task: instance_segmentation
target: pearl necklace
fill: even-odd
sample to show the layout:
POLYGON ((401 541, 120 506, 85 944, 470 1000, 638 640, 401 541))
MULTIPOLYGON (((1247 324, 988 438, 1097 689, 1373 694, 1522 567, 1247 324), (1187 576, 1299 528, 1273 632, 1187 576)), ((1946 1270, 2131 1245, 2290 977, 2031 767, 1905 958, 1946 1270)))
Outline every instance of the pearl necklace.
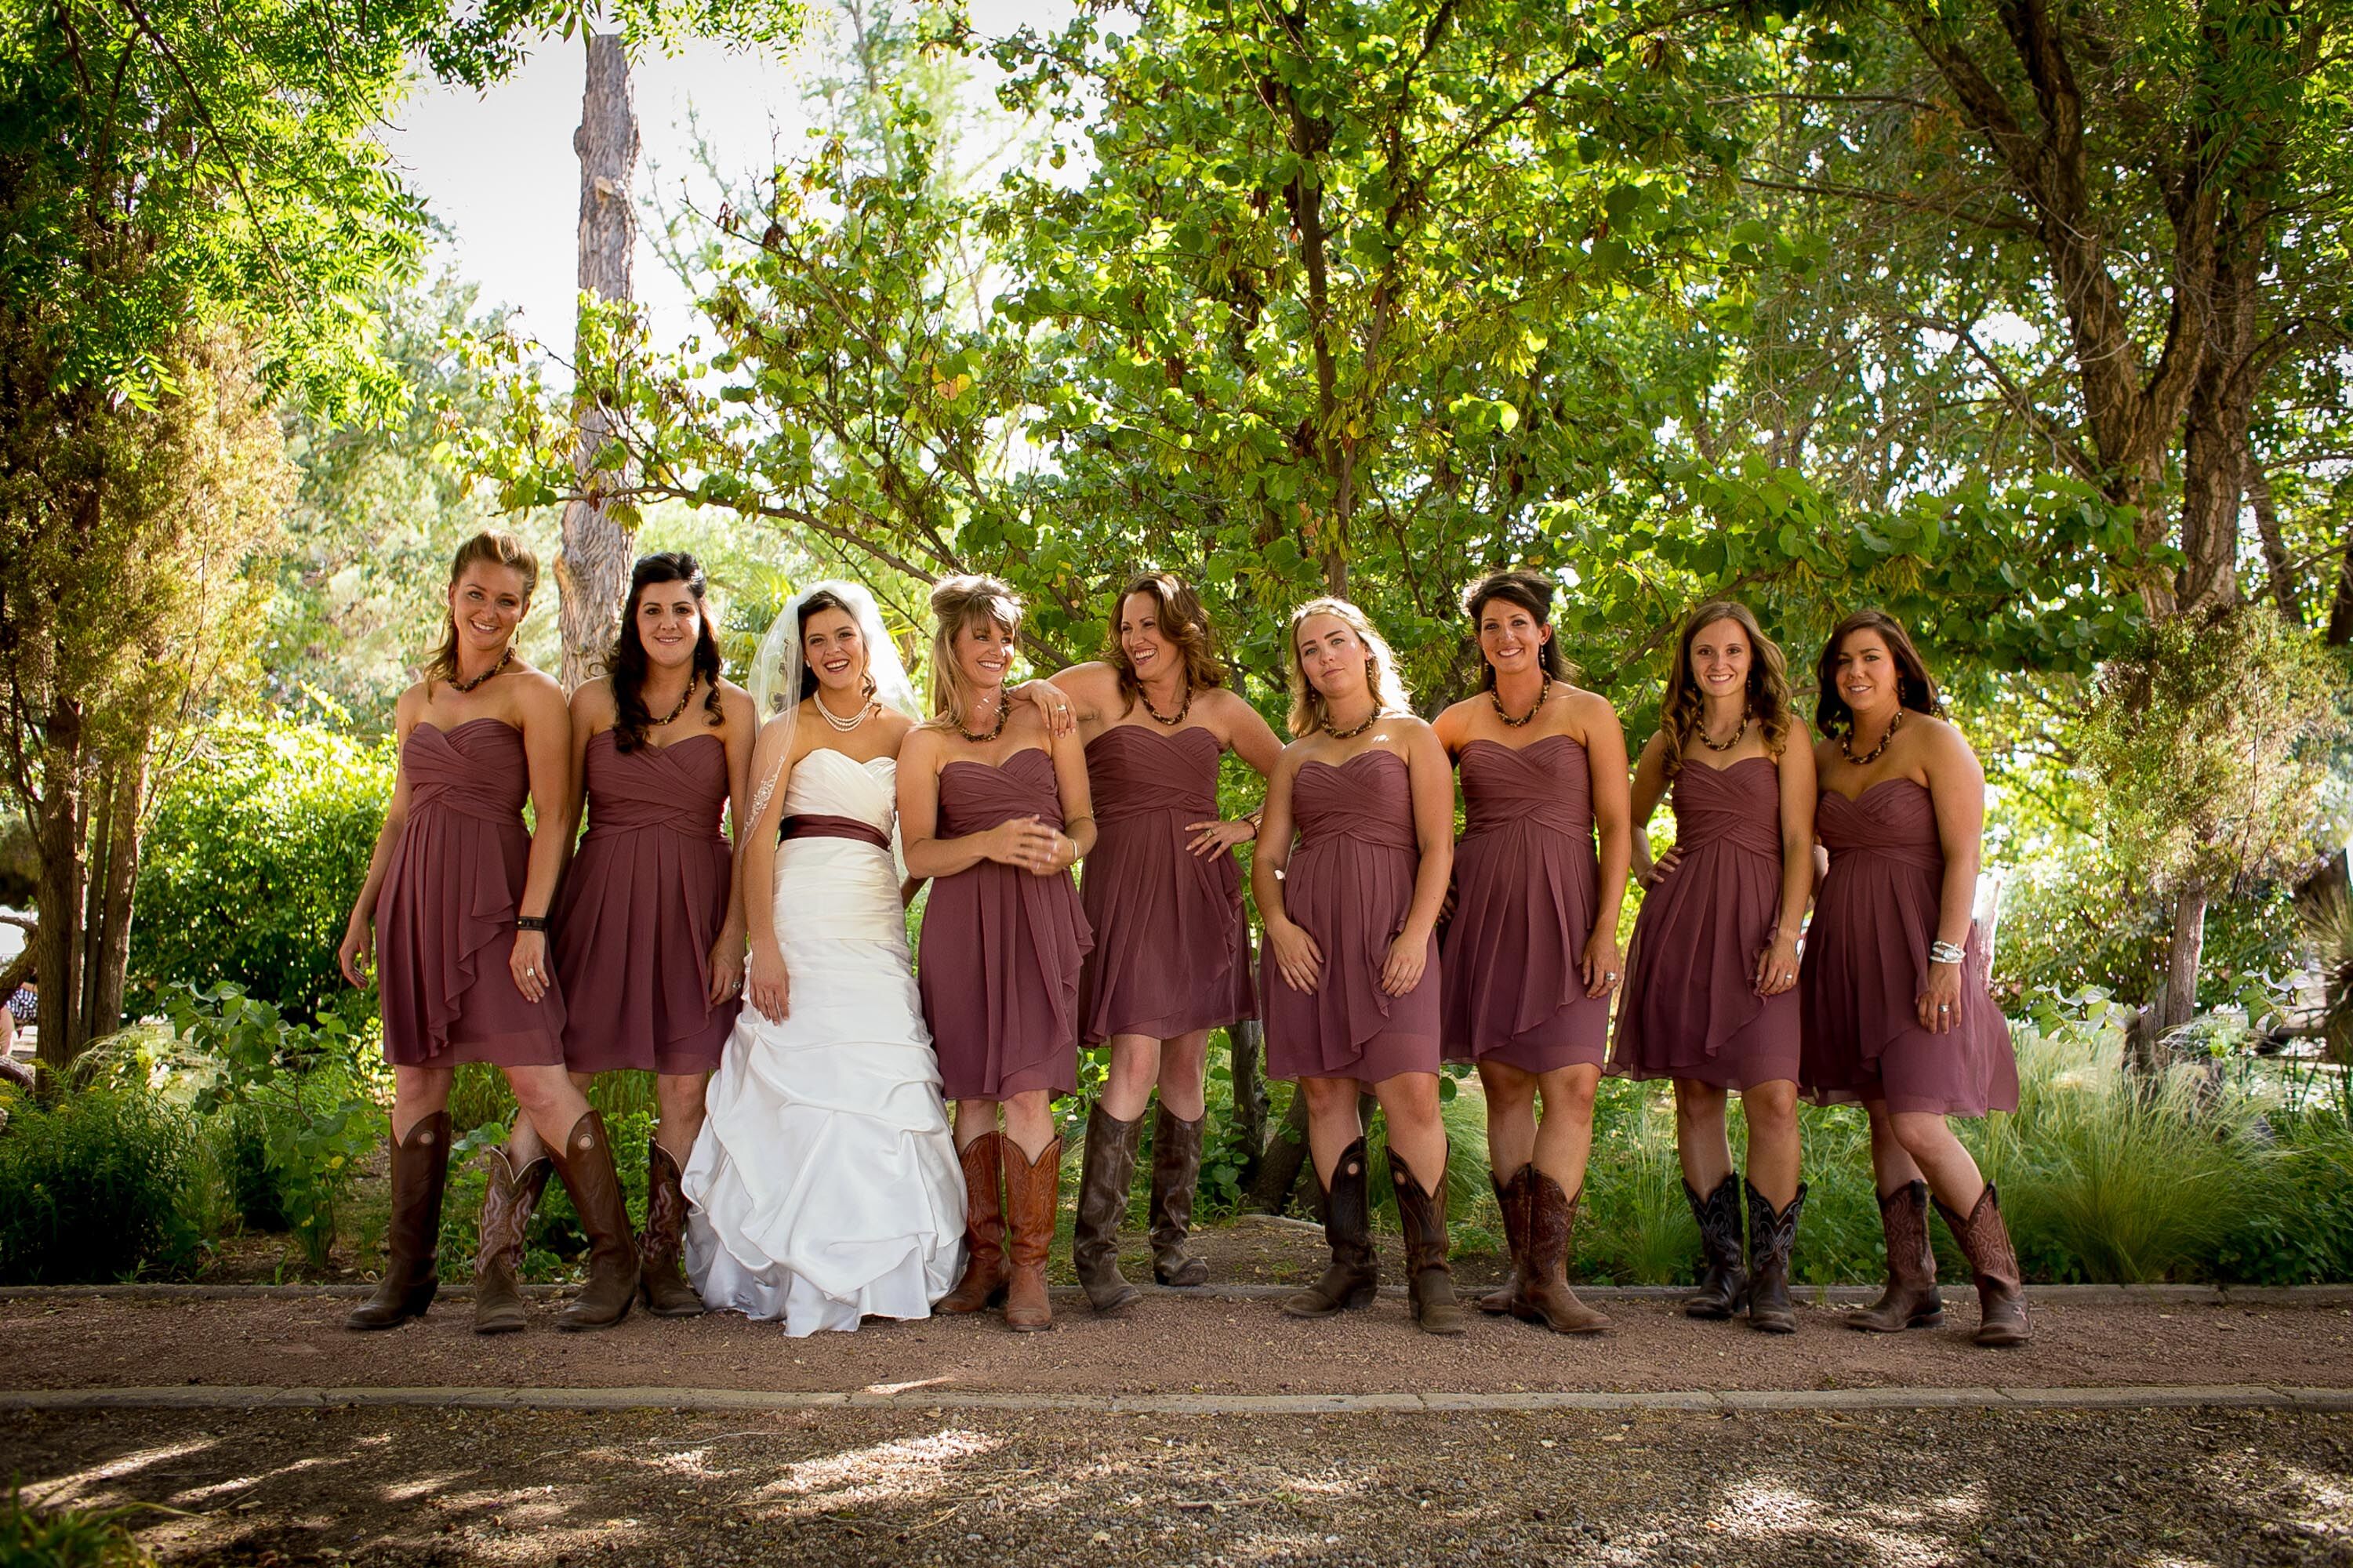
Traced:
POLYGON ((845 720, 836 715, 824 705, 821 689, 811 693, 811 701, 822 719, 837 732, 848 733, 858 728, 873 711, 877 704, 871 700, 851 718, 845 720))

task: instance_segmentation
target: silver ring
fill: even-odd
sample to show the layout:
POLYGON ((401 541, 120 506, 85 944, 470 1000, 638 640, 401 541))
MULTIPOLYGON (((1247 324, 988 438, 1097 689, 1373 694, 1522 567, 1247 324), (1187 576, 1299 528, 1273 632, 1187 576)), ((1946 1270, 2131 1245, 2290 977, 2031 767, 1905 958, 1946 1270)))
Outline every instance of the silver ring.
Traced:
POLYGON ((1941 1013, 1946 1013, 1950 1011, 1949 1005, 1940 1004, 1937 1010, 1941 1013))
POLYGON ((1620 977, 1616 972, 1605 972, 1605 981, 1609 983, 1616 983, 1620 977))

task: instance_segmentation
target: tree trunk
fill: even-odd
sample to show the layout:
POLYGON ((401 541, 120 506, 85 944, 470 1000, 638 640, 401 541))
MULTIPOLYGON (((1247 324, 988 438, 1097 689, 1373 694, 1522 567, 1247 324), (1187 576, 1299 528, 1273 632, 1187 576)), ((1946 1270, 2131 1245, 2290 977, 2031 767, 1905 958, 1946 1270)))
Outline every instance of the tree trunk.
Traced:
POLYGON ((2269 581, 2269 593, 2287 620, 2295 625, 2302 622, 2303 611, 2293 565, 2280 530, 2274 490, 2259 455, 2250 447, 2245 456, 2245 490, 2252 509, 2269 581))
POLYGON ((2189 1023, 2195 1013, 2209 891, 2202 880, 2192 879, 2177 893, 2168 959, 2167 982, 2161 1003, 2160 1029, 2169 1031, 2189 1023))
POLYGON ((2348 531, 2341 547, 2337 582, 2332 599, 2329 619, 2325 634, 2325 642, 2331 647, 2344 647, 2353 643, 2353 531, 2348 531))
POLYGON ((1239 1175, 1243 1189, 1250 1188, 1264 1152, 1269 1099, 1263 1073, 1263 1028, 1257 1019, 1243 1019, 1229 1027, 1229 1068, 1233 1120, 1242 1134, 1241 1144, 1246 1152, 1245 1166, 1239 1175))
POLYGON ((1281 1215, 1308 1161, 1306 1103, 1304 1093, 1294 1092, 1287 1115, 1268 1140, 1247 1193, 1250 1205, 1260 1212, 1281 1215))
POLYGON ((89 847, 90 886, 84 931, 84 1011, 89 1037, 95 1039, 120 1029, 123 1019, 129 942, 148 769, 144 747, 128 757, 109 762, 101 775, 99 816, 89 847))
MULTIPOLYGON (((574 468, 578 497, 565 504, 557 571, 563 655, 561 679, 568 691, 601 671, 619 625, 630 567, 630 536, 601 497, 611 477, 596 466, 608 438, 608 417, 595 392, 599 368, 589 365, 586 333, 575 333, 578 431, 574 468)), ((587 39, 583 118, 574 140, 582 174, 578 233, 578 285, 582 292, 603 301, 632 299, 631 265, 636 231, 632 182, 639 145, 628 60, 618 35, 591 35, 587 39)))
POLYGON ((87 1043, 88 1032, 80 1006, 84 879, 82 802, 84 797, 82 717, 79 702, 59 697, 45 725, 42 758, 43 777, 36 831, 41 857, 36 897, 40 914, 36 966, 38 986, 38 1060, 61 1075, 87 1043))

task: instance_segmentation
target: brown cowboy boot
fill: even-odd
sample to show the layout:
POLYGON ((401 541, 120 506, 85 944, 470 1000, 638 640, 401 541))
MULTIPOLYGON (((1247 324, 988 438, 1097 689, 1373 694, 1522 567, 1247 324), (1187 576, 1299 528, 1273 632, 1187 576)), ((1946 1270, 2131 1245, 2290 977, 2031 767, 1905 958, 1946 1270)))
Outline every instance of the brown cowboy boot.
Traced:
POLYGON ((1846 1318, 1851 1330, 1877 1332, 1899 1332, 1911 1328, 1938 1326, 1943 1321, 1943 1307, 1937 1288, 1936 1267, 1927 1231, 1927 1189, 1925 1182, 1915 1181, 1882 1195, 1879 1200, 1888 1259, 1888 1279, 1882 1296, 1873 1305, 1846 1318))
POLYGON ((493 1148, 486 1153, 489 1179, 479 1220, 479 1246, 474 1272, 473 1331, 487 1334, 518 1331, 527 1327, 528 1312, 516 1278, 523 1258, 526 1229, 554 1165, 543 1151, 516 1173, 511 1148, 493 1148))
POLYGON ((590 1243, 586 1283, 559 1316, 557 1327, 568 1332, 617 1325, 627 1315, 638 1293, 638 1264, 621 1184, 601 1115, 592 1108, 575 1121, 562 1146, 550 1152, 590 1243))
POLYGON ((414 1123, 406 1141, 391 1144, 392 1213, 387 1233, 387 1261, 381 1281, 368 1300, 347 1314, 346 1328, 356 1331, 390 1329, 413 1317, 424 1318, 438 1291, 438 1245, 448 1155, 450 1121, 447 1112, 438 1112, 414 1123))
POLYGON ((1378 1266, 1370 1234, 1366 1142, 1360 1137, 1345 1149, 1335 1165, 1331 1185, 1324 1190, 1325 1230, 1332 1260, 1317 1283, 1286 1299, 1281 1310, 1288 1316, 1315 1318, 1369 1305, 1377 1296, 1378 1266))
POLYGON ((1795 1234, 1808 1190, 1801 1181, 1789 1205, 1779 1212, 1751 1184, 1744 1184, 1747 1197, 1750 1254, 1747 1311, 1749 1327, 1756 1331, 1780 1334, 1795 1332, 1794 1308, 1788 1289, 1788 1271, 1795 1234))
POLYGON ((1468 1324, 1454 1292, 1450 1263, 1443 1163, 1437 1190, 1426 1190, 1394 1147, 1388 1151, 1388 1162, 1405 1237, 1409 1293, 1412 1316, 1425 1333, 1453 1336, 1464 1332, 1468 1324))
POLYGON ((1073 1261, 1078 1279, 1095 1311, 1105 1314, 1122 1311, 1140 1299, 1140 1291, 1123 1278, 1118 1267, 1117 1246, 1120 1222, 1125 1217, 1142 1126, 1141 1117, 1124 1121, 1111 1115, 1099 1100, 1091 1108, 1085 1134, 1073 1239, 1073 1261))
POLYGON ((1031 1161, 1023 1160, 1017 1145, 1011 1145, 1005 1164, 1007 1224, 1011 1268, 1005 1305, 1006 1325, 1017 1331, 1040 1331, 1053 1327, 1045 1269, 1054 1233, 1059 1194, 1059 1177, 1063 1142, 1058 1135, 1031 1161))
POLYGON ((1739 1310, 1748 1280, 1742 1261, 1741 1201, 1738 1180, 1729 1173, 1704 1198, 1686 1182, 1683 1189, 1700 1233, 1704 1265, 1695 1293, 1683 1302, 1683 1310, 1691 1318, 1711 1321, 1727 1320, 1739 1310))
POLYGON ((955 1288, 934 1305, 934 1310, 947 1315, 977 1312, 1005 1300, 1009 1274, 1005 1250, 1006 1225, 1002 1195, 1005 1140, 1001 1132, 991 1130, 965 1146, 959 1152, 966 1191, 965 1242, 967 1254, 964 1275, 955 1288))
POLYGON ((687 1206, 681 1185, 682 1173, 673 1156, 656 1141, 649 1139, 648 1220, 639 1246, 639 1294, 649 1312, 665 1318, 701 1315, 705 1310, 702 1300, 685 1278, 681 1268, 682 1242, 687 1206))
POLYGON ((1530 1163, 1522 1175, 1527 1185, 1527 1235, 1522 1310, 1516 1314, 1527 1321, 1540 1322, 1556 1333, 1596 1333, 1611 1328, 1611 1319, 1582 1302, 1567 1283, 1566 1265, 1580 1198, 1568 1198, 1559 1184, 1530 1163))
POLYGON ((1995 1187, 1989 1181, 1966 1221, 1939 1201, 1936 1206, 1973 1268, 1980 1301, 1980 1322, 1974 1342, 1983 1346, 2011 1346, 2026 1343, 2031 1335, 2021 1270, 1999 1206, 1995 1187))
POLYGON ((1158 1110, 1154 1131, 1152 1180, 1149 1219, 1155 1281, 1164 1286, 1187 1288, 1207 1284, 1209 1273, 1208 1263, 1186 1249, 1202 1153, 1207 1114, 1187 1122, 1172 1115, 1163 1103, 1158 1110))
POLYGON ((1523 1310, 1526 1259, 1528 1173, 1534 1166, 1525 1164, 1507 1182, 1496 1179, 1491 1170, 1491 1179, 1505 1230, 1511 1269, 1501 1288, 1477 1297, 1475 1304, 1481 1311, 1493 1315, 1516 1315, 1523 1310))

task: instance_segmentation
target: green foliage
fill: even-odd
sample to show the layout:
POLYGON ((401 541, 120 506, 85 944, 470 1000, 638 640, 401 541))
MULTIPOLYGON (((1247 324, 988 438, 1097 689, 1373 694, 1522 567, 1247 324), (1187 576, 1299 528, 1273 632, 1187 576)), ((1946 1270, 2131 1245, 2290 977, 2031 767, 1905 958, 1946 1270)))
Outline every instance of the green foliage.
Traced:
POLYGON ((352 900, 363 880, 392 786, 395 768, 387 746, 364 744, 322 726, 232 719, 206 730, 192 763, 160 793, 148 831, 137 888, 130 965, 133 980, 160 996, 174 986, 227 984, 298 1016, 332 1009, 355 1027, 374 1012, 374 993, 353 992, 336 970, 334 955, 352 900))
POLYGON ((20 1487, 12 1481, 5 1500, 0 1500, 0 1568, 147 1568, 154 1560, 132 1536, 127 1521, 147 1511, 174 1512, 145 1502, 109 1509, 44 1508, 25 1499, 20 1487))
POLYGON ((17 1098, 7 1104, 8 1121, 0 1133, 0 1285, 97 1283, 185 1271, 195 1260, 200 1238, 183 1209, 184 1194, 197 1183, 200 1151, 195 1119, 138 1081, 69 1093, 52 1106, 17 1098))
MULTIPOLYGON (((476 1155, 484 1149, 504 1144, 517 1108, 501 1073, 482 1064, 459 1064, 448 1105, 454 1138, 441 1234, 441 1257, 470 1259, 478 1248, 480 1206, 487 1187, 487 1173, 476 1155)), ((586 1093, 590 1104, 604 1116, 622 1186, 634 1223, 643 1223, 649 1177, 646 1152, 658 1117, 652 1073, 618 1070, 596 1076, 586 1093)), ((585 1253, 587 1241, 560 1179, 551 1179, 526 1234, 523 1274, 533 1280, 566 1278, 585 1253)))

